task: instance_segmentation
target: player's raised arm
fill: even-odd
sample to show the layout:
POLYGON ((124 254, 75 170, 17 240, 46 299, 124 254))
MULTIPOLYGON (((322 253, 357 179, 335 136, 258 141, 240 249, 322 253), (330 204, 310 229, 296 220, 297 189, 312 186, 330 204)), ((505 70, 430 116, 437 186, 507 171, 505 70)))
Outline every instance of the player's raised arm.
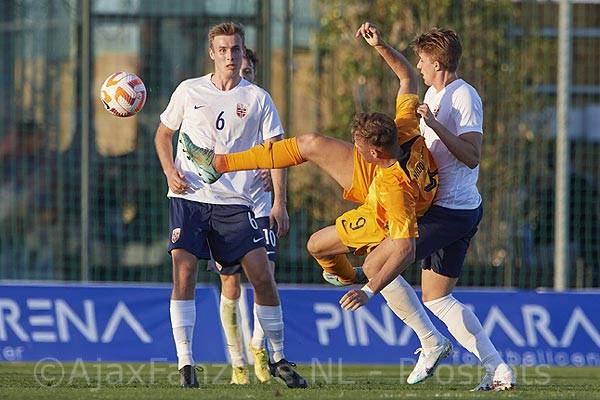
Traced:
POLYGON ((405 57, 397 50, 385 42, 379 29, 374 25, 367 21, 360 26, 355 35, 356 38, 363 37, 368 44, 376 49, 400 80, 400 86, 398 95, 411 93, 416 94, 418 89, 418 76, 416 71, 405 57))

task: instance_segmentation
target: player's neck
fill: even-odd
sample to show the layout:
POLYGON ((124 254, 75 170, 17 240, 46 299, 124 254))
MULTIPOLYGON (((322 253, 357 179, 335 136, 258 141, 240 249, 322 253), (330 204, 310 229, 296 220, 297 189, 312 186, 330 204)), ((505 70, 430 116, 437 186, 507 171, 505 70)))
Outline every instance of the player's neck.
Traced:
POLYGON ((236 87, 240 83, 241 79, 239 72, 234 74, 230 74, 229 72, 225 74, 220 73, 216 70, 211 76, 211 81, 216 88, 223 91, 227 91, 232 89, 236 87))
POLYGON ((452 82, 458 79, 456 72, 442 71, 436 78, 434 82, 433 83, 434 88, 439 92, 440 91, 447 86, 452 82))
POLYGON ((401 159, 404 154, 404 152, 400 146, 398 145, 394 145, 390 151, 389 154, 389 158, 382 158, 379 165, 384 168, 388 168, 392 166, 401 159))

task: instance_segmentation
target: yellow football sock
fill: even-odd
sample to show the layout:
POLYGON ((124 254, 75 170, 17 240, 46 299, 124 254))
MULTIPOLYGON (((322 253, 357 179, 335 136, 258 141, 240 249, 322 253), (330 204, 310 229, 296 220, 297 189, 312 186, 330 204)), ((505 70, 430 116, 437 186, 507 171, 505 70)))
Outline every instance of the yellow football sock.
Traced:
POLYGON ((236 153, 224 154, 224 166, 220 172, 224 173, 234 171, 261 169, 278 169, 300 164, 306 161, 301 155, 296 138, 295 137, 273 142, 267 142, 253 147, 248 150, 236 153))
POLYGON ((338 276, 342 282, 347 283, 353 283, 356 278, 356 273, 350 262, 345 254, 339 254, 334 256, 328 256, 320 258, 316 258, 316 260, 321 267, 327 272, 338 276))

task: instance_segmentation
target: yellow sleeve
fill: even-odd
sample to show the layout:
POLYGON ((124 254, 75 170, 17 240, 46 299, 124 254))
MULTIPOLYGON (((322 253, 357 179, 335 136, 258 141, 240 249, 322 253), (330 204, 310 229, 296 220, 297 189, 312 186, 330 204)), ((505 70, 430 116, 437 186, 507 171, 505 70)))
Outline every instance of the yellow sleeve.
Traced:
POLYGON ((418 96, 414 94, 402 94, 396 97, 396 108, 395 121, 398 129, 398 133, 401 138, 404 136, 408 135, 412 136, 419 128, 419 122, 418 115, 416 112, 419 102, 418 96))
POLYGON ((399 185, 388 185, 380 191, 379 201, 385 212, 388 225, 388 230, 390 238, 394 239, 418 237, 418 228, 416 214, 416 202, 418 192, 414 181, 409 182, 405 182, 399 185))

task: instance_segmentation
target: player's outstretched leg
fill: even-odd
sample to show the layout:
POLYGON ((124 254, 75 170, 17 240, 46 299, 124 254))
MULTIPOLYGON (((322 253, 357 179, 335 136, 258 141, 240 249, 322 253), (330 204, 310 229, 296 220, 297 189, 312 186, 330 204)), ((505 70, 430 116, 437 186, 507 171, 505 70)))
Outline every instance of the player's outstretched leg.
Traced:
POLYGON ((215 154, 212 150, 199 148, 186 139, 182 143, 189 147, 188 154, 197 166, 200 177, 207 183, 213 183, 222 173, 245 170, 284 168, 311 161, 333 178, 344 189, 350 189, 352 182, 354 164, 353 151, 353 144, 348 142, 318 134, 313 133, 274 142, 266 142, 241 152, 225 154, 215 154))
POLYGON ((214 169, 212 165, 214 154, 212 150, 202 148, 194 144, 186 133, 181 132, 179 141, 182 144, 184 153, 186 153, 186 157, 193 162, 201 179, 206 183, 211 184, 215 182, 220 178, 221 174, 214 169))

